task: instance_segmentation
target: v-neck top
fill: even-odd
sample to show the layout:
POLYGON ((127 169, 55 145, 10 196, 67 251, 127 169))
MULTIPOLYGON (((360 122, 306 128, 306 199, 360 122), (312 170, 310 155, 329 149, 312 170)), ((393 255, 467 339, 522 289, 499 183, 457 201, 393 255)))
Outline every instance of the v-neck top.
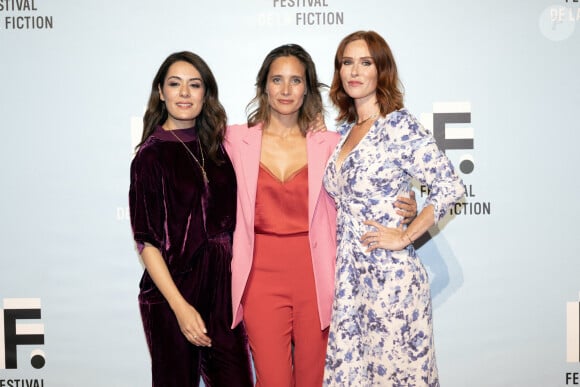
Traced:
POLYGON ((266 234, 282 236, 308 234, 308 166, 306 165, 295 172, 283 182, 277 177, 260 162, 257 185, 254 229, 256 234, 266 234))

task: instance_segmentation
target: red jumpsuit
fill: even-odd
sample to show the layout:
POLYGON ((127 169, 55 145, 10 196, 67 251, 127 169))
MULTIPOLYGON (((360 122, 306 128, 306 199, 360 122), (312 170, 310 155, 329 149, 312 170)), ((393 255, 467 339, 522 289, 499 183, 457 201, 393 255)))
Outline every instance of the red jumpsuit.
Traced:
POLYGON ((255 243, 252 267, 242 302, 244 310, 244 320, 256 371, 257 386, 270 387, 314 387, 321 386, 324 367, 328 329, 321 331, 317 305, 313 269, 308 234, 308 169, 306 165, 283 182, 267 170, 265 166, 260 165, 256 198, 255 221, 255 243))

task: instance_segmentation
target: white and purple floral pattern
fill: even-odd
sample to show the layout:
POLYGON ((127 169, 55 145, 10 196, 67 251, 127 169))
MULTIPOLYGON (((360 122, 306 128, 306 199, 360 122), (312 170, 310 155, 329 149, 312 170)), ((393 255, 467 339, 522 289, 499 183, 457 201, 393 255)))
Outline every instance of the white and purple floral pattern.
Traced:
POLYGON ((336 286, 324 379, 324 386, 439 386, 432 331, 432 313, 428 275, 412 246, 400 251, 376 250, 368 254, 359 239, 370 227, 363 224, 364 220, 375 220, 388 227, 397 227, 402 219, 396 212, 394 205, 397 196, 409 191, 412 177, 431 188, 424 205, 433 204, 436 222, 441 219, 449 206, 464 195, 464 186, 444 153, 438 149, 432 135, 404 108, 377 120, 337 170, 336 157, 353 124, 342 125, 339 129, 343 137, 329 161, 324 179, 325 187, 334 199, 338 209, 336 286))

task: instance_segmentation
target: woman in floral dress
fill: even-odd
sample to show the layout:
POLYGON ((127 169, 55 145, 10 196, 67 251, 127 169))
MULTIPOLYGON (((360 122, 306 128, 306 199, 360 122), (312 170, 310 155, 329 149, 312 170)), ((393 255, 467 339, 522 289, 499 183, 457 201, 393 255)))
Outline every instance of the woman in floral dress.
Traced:
POLYGON ((338 120, 343 123, 339 129, 343 137, 330 159, 324 178, 324 185, 336 203, 338 212, 336 284, 324 379, 325 386, 439 386, 432 330, 432 311, 428 275, 411 244, 445 215, 447 209, 464 195, 464 186, 444 153, 438 149, 434 139, 404 107, 395 63, 390 48, 381 36, 371 31, 358 31, 344 38, 338 47, 335 59, 335 70, 330 96, 339 111, 338 120), (422 210, 409 226, 404 225, 394 206, 397 197, 410 191, 413 177, 431 189, 422 210))

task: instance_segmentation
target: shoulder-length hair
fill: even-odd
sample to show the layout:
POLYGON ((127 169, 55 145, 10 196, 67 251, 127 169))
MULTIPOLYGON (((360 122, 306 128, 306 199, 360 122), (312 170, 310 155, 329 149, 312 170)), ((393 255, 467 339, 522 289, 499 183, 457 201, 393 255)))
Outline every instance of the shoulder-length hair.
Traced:
POLYGON ((195 120, 195 128, 201 142, 209 157, 216 163, 221 163, 220 149, 225 133, 227 121, 227 116, 224 108, 219 100, 217 83, 211 69, 201 57, 189 51, 183 51, 170 54, 161 65, 153 80, 147 108, 143 118, 143 132, 141 141, 137 148, 154 132, 156 127, 163 124, 168 119, 168 114, 164 104, 160 97, 159 89, 163 89, 164 83, 169 69, 172 64, 182 61, 189 63, 200 73, 204 88, 204 98, 202 110, 195 120))
POLYGON ((339 109, 337 121, 342 122, 354 122, 358 119, 353 99, 345 92, 340 75, 343 57, 346 46, 350 43, 357 40, 362 40, 366 43, 377 70, 377 84, 376 95, 381 115, 384 116, 394 111, 404 107, 403 98, 402 85, 399 79, 396 63, 390 47, 382 37, 377 33, 373 31, 357 31, 346 36, 340 43, 335 54, 334 65, 334 73, 329 95, 332 102, 339 109))
POLYGON ((306 92, 302 105, 299 110, 298 119, 298 124, 303 135, 306 134, 309 124, 313 122, 318 114, 323 113, 323 105, 320 88, 326 86, 318 81, 315 65, 311 57, 305 49, 296 44, 285 44, 274 49, 266 56, 256 77, 256 95, 250 102, 247 107, 247 111, 250 111, 247 121, 249 126, 253 126, 259 123, 266 125, 270 122, 270 118, 271 108, 268 101, 267 89, 268 75, 272 64, 277 58, 292 56, 298 59, 304 67, 305 74, 306 92))

